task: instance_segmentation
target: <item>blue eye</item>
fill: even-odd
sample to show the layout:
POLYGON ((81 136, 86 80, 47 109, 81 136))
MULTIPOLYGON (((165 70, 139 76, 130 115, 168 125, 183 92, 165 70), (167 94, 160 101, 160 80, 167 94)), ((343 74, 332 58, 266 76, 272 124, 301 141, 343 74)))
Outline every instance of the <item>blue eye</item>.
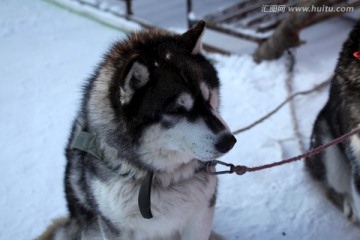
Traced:
POLYGON ((178 106, 176 107, 174 107, 167 110, 166 111, 165 113, 171 115, 182 115, 186 113, 186 111, 184 107, 178 106))

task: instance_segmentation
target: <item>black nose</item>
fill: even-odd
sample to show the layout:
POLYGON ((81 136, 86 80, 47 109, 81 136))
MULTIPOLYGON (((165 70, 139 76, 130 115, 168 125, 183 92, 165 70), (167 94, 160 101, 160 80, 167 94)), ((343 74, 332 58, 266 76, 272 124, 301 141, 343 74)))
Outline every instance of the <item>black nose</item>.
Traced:
POLYGON ((237 140, 236 139, 233 135, 229 134, 225 134, 227 135, 222 136, 219 141, 215 144, 216 149, 220 152, 222 153, 226 153, 232 149, 235 144, 237 140))

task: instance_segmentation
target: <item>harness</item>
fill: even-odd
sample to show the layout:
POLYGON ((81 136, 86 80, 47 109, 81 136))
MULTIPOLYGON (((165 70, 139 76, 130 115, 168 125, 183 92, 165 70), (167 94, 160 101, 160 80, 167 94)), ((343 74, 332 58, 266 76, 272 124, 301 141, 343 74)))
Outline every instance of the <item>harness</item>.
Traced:
MULTIPOLYGON (((103 163, 111 170, 115 172, 116 170, 105 161, 105 157, 97 137, 93 134, 83 131, 79 131, 75 136, 71 144, 70 148, 82 151, 92 155, 93 156, 103 163)), ((145 219, 149 219, 153 218, 151 210, 151 189, 154 172, 149 170, 148 172, 143 180, 139 191, 138 198, 138 206, 141 214, 145 219)))
MULTIPOLYGON (((75 149, 86 152, 86 153, 90 154, 99 160, 107 166, 111 170, 115 172, 116 170, 107 163, 104 159, 104 154, 102 150, 99 142, 96 136, 90 133, 83 131, 79 131, 73 140, 70 147, 71 149, 75 149)), ((153 176, 153 172, 149 171, 143 181, 141 185, 138 197, 138 204, 141 215, 146 219, 150 219, 154 217, 153 216, 151 210, 151 188, 153 176)))

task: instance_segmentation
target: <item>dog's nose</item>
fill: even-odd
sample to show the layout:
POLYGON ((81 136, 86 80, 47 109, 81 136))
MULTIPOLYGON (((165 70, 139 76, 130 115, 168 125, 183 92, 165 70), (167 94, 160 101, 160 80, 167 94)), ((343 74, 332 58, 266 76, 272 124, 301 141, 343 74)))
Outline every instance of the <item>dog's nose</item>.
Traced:
POLYGON ((219 139, 219 140, 215 145, 216 149, 220 152, 222 153, 226 153, 232 149, 236 142, 237 141, 235 137, 231 134, 227 134, 223 136, 219 139))

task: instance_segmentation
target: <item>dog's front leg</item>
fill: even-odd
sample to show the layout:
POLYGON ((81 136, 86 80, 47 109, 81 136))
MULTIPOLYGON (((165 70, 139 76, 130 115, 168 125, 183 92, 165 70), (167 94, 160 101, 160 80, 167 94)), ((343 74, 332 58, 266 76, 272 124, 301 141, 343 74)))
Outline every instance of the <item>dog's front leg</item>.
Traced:
POLYGON ((215 208, 214 206, 210 206, 212 207, 207 207, 200 212, 198 212, 194 218, 188 223, 181 237, 182 240, 219 240, 223 239, 221 236, 211 231, 212 227, 213 220, 215 208))
POLYGON ((354 222, 359 225, 360 223, 360 214, 359 216, 360 210, 360 177, 356 175, 359 173, 353 173, 353 177, 351 185, 351 200, 348 204, 348 217, 354 222))
POLYGON ((351 168, 352 172, 351 173, 352 177, 351 182, 351 198, 348 200, 347 209, 346 208, 347 213, 346 215, 354 222, 358 224, 360 224, 360 139, 357 135, 352 137, 351 137, 349 146, 348 144, 346 149, 349 157, 351 161, 351 168))

